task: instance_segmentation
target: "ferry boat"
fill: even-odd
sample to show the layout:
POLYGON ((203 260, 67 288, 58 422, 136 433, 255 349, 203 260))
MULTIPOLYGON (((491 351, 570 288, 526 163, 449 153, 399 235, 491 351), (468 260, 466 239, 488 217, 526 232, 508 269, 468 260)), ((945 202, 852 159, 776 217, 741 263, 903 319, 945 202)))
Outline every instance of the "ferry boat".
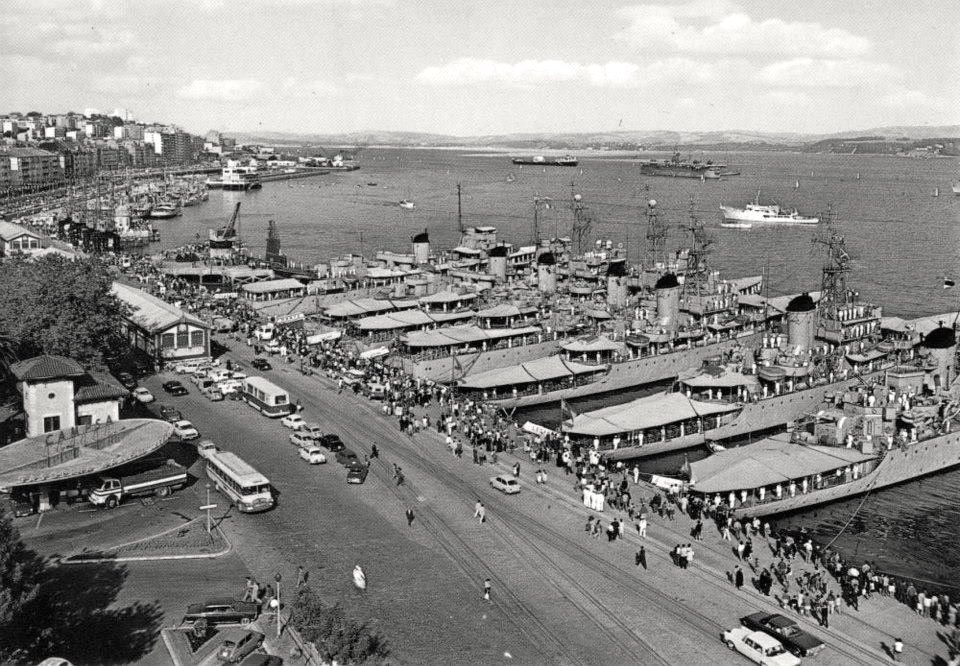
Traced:
POLYGON ((817 225, 821 218, 802 215, 796 210, 786 211, 776 204, 764 205, 759 203, 760 193, 759 187, 753 203, 745 205, 744 209, 721 205, 720 210, 722 217, 721 225, 730 227, 741 224, 776 225, 817 225))
POLYGON ((682 160, 679 152, 675 152, 672 158, 658 160, 642 159, 638 162, 640 175, 648 176, 678 177, 699 179, 703 181, 710 180, 718 180, 723 177, 739 175, 738 171, 729 170, 727 165, 719 162, 694 160, 682 160))
POLYGON ((738 518, 761 516, 794 511, 870 492, 960 465, 960 430, 958 424, 956 373, 956 331, 942 326, 929 334, 923 342, 929 353, 925 365, 901 368, 889 375, 884 386, 870 386, 840 394, 818 411, 814 419, 791 433, 782 434, 751 445, 721 451, 691 465, 690 490, 717 506, 724 504, 738 518))
POLYGON ((579 163, 578 159, 570 155, 566 155, 562 157, 552 158, 547 158, 541 155, 536 156, 512 158, 512 163, 518 165, 556 166, 563 167, 576 167, 579 163))
POLYGON ((170 219, 179 216, 181 213, 180 209, 176 204, 168 202, 161 202, 154 206, 149 213, 149 217, 153 219, 170 219))
POLYGON ((211 189, 220 189, 236 191, 247 191, 261 188, 262 184, 256 166, 243 164, 237 160, 228 160, 221 173, 220 178, 208 178, 205 185, 211 189))

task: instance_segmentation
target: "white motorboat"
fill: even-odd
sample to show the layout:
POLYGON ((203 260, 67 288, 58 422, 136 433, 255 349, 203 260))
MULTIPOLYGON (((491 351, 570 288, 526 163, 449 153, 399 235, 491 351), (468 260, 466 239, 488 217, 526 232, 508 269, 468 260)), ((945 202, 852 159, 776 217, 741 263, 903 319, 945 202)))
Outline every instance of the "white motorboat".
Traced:
POLYGON ((743 208, 721 205, 720 209, 724 223, 749 223, 768 224, 815 225, 821 221, 819 217, 801 215, 797 210, 789 211, 785 210, 776 204, 764 205, 759 203, 760 191, 759 188, 754 203, 748 204, 743 208))

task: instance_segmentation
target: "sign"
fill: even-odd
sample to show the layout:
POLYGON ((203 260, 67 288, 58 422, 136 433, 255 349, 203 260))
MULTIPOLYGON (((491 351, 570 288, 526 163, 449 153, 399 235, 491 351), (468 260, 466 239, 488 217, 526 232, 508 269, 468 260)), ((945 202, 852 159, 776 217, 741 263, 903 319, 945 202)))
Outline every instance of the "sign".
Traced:
POLYGON ((295 313, 295 314, 275 316, 275 324, 278 326, 287 326, 297 324, 301 325, 305 321, 306 315, 303 313, 295 313))
POLYGON ((201 510, 211 510, 217 508, 218 504, 208 504, 210 505, 205 505, 198 508, 201 510))

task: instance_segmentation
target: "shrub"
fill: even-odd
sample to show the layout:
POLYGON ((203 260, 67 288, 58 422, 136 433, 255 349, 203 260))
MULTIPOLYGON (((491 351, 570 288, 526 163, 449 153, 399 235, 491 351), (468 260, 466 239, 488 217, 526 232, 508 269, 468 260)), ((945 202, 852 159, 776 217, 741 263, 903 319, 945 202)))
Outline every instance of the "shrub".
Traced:
POLYGON ((327 606, 309 586, 299 588, 297 597, 292 607, 290 622, 307 642, 313 643, 322 657, 329 661, 335 659, 342 664, 380 664, 389 654, 389 648, 385 637, 374 627, 366 623, 360 623, 348 617, 339 603, 332 606, 327 606))

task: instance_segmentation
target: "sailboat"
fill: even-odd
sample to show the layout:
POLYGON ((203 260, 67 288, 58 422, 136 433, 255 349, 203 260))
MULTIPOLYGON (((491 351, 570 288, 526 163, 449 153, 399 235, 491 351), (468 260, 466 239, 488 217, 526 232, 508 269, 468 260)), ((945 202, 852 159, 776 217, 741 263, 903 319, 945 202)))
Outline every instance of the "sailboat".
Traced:
POLYGON ((934 197, 939 197, 939 189, 940 188, 936 187, 933 192, 932 195, 934 197))
POLYGON ((799 189, 799 181, 798 178, 795 182, 795 190, 799 189))

